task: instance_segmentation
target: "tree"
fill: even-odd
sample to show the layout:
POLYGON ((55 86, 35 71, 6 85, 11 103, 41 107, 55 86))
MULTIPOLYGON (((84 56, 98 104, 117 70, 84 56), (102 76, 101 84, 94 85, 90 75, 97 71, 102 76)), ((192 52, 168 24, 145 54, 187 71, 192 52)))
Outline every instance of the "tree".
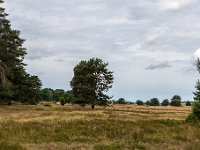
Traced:
POLYGON ((119 104, 126 104, 126 100, 123 98, 119 98, 117 102, 119 104))
POLYGON ((64 95, 66 102, 67 103, 74 103, 74 96, 72 91, 70 90, 68 91, 66 91, 64 95))
POLYGON ((63 107, 66 103, 65 98, 64 97, 60 97, 60 103, 63 107))
POLYGON ((63 89, 55 89, 57 90, 53 90, 53 100, 55 101, 59 101, 59 98, 63 96, 64 96, 65 92, 63 89))
POLYGON ((41 83, 37 76, 33 76, 29 74, 25 74, 23 79, 20 85, 18 85, 16 89, 15 94, 14 94, 16 99, 14 100, 20 100, 22 102, 28 102, 30 104, 37 104, 37 103, 39 100, 39 95, 41 84, 41 83))
POLYGON ((107 65, 108 67, 108 63, 104 63, 101 59, 97 58, 93 58, 87 61, 84 61, 86 60, 80 62, 74 69, 74 76, 71 82, 70 82, 75 100, 75 102, 80 103, 87 104, 91 104, 93 109, 95 105, 96 104, 102 101, 106 101, 111 98, 105 94, 112 86, 113 80, 113 72, 108 70, 107 65))
POLYGON ((40 93, 40 100, 51 101, 53 100, 54 94, 53 96, 54 90, 50 88, 45 88, 41 90, 40 93))
MULTIPOLYGON (((186 120, 189 121, 200 121, 200 83, 199 79, 196 83, 196 87, 195 85, 196 90, 197 91, 193 92, 194 96, 194 101, 192 110, 192 114, 190 114, 186 120)), ((197 69, 200 74, 200 62, 199 57, 196 62, 197 69)))
POLYGON ((159 100, 156 98, 152 98, 150 101, 150 106, 159 106, 160 104, 159 100))
POLYGON ((150 106, 150 101, 148 99, 145 103, 145 105, 150 106))
MULTIPOLYGON (((3 95, 1 101, 7 101, 11 99, 24 102, 24 101, 29 102, 30 100, 37 99, 37 96, 41 85, 41 81, 39 80, 37 76, 32 76, 25 71, 25 65, 23 62, 24 58, 26 54, 26 50, 23 46, 24 40, 20 38, 20 32, 16 30, 13 30, 11 27, 10 21, 6 19, 7 15, 5 12, 5 9, 0 7, 0 52, 1 74, 0 91, 0 95, 3 95)), ((0 0, 0 3, 4 3, 2 2, 4 1, 0 0)))
POLYGON ((186 106, 191 106, 192 105, 190 101, 187 101, 186 104, 186 106))
POLYGON ((168 99, 166 99, 162 101, 161 106, 168 106, 170 103, 168 99))
POLYGON ((136 103, 138 105, 144 105, 144 102, 141 100, 137 100, 136 103))
POLYGON ((171 101, 170 105, 173 106, 181 106, 181 96, 178 95, 174 95, 171 100, 171 101))

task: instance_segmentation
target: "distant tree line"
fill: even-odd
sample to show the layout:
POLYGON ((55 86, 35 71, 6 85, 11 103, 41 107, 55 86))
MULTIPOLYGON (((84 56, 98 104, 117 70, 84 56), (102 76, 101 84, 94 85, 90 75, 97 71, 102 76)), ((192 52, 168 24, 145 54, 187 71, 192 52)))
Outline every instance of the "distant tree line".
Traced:
MULTIPOLYGON (((160 100, 159 102, 158 98, 153 98, 144 102, 141 100, 137 100, 136 103, 137 105, 141 105, 154 106, 170 106, 168 105, 173 106, 182 106, 180 105, 184 102, 181 101, 181 96, 177 95, 174 95, 171 100, 170 102, 168 99, 164 99, 160 104, 160 100)), ((191 106, 191 102, 190 101, 186 101, 188 102, 185 102, 186 107, 187 106, 191 106)))

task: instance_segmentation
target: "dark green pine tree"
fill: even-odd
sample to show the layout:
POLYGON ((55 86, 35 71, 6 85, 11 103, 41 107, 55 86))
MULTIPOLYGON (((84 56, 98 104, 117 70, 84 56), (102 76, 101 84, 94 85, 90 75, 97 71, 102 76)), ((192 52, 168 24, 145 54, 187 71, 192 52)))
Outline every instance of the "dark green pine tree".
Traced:
MULTIPOLYGON (((190 118, 192 115, 192 118, 196 118, 192 120, 196 120, 196 119, 200 120, 200 81, 198 80, 195 87, 196 88, 196 92, 194 92, 194 101, 195 101, 193 105, 193 112, 191 116, 190 114, 190 118)), ((200 73, 200 62, 199 57, 196 63, 198 72, 200 73)))
MULTIPOLYGON (((4 71, 5 75, 4 76, 6 79, 10 84, 3 84, 1 77, 0 88, 0 99, 1 101, 10 99, 19 101, 29 101, 32 99, 37 99, 38 92, 41 86, 41 83, 37 76, 32 76, 25 72, 25 65, 23 62, 24 58, 26 54, 26 50, 23 46, 24 40, 20 38, 20 32, 16 30, 13 30, 11 27, 10 21, 6 19, 7 15, 4 8, 0 7, 0 61, 2 65, 3 63, 4 69, 3 73, 4 71)), ((3 3, 3 2, 4 1, 0 0, 0 4, 3 3)))

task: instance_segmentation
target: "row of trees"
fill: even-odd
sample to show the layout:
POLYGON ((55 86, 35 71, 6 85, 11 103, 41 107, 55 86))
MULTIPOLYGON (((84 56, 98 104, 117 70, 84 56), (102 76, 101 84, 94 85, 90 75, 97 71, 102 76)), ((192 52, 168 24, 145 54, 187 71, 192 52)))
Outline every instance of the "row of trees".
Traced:
MULTIPOLYGON (((171 100, 170 102, 168 99, 163 100, 160 104, 160 102, 157 98, 153 98, 144 102, 141 100, 137 100, 135 103, 138 105, 156 106, 169 106, 167 105, 176 106, 181 106, 181 96, 177 95, 174 95, 171 100)), ((134 102, 127 101, 123 98, 119 98, 117 101, 113 101, 114 104, 134 104, 134 102)), ((184 102, 186 106, 191 106, 191 102, 189 101, 185 102, 184 102)))
MULTIPOLYGON (((26 54, 26 50, 23 46, 24 40, 20 38, 20 32, 11 28, 11 26, 10 21, 6 19, 7 15, 5 12, 4 8, 0 8, 0 102, 7 102, 11 100, 13 100, 23 102, 27 102, 31 103, 33 101, 37 101, 39 97, 39 93, 41 85, 41 82, 37 76, 31 75, 26 72, 25 68, 26 64, 23 63, 24 58, 26 54)), ((3 2, 4 1, 0 0, 0 4, 3 3, 3 2)))
MULTIPOLYGON (((161 106, 159 105, 164 106, 170 106, 168 105, 175 106, 181 106, 181 97, 178 95, 174 95, 171 100, 170 102, 168 99, 164 99, 160 104, 160 102, 157 98, 153 98, 149 100, 148 100, 144 103, 143 101, 139 100, 136 101, 136 104, 139 105, 155 106, 161 106)), ((188 102, 185 102, 186 107, 187 106, 191 106, 191 102, 190 101, 186 101, 188 102)))

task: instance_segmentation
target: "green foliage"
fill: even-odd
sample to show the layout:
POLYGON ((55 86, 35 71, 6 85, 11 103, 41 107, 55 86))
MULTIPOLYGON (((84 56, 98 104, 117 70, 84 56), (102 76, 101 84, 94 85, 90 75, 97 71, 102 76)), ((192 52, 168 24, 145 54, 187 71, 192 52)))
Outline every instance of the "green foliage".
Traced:
POLYGON ((166 106, 170 105, 170 103, 168 99, 166 99, 162 101, 161 106, 166 106))
POLYGON ((194 116, 196 116, 200 121, 200 103, 199 102, 195 102, 193 105, 193 109, 192 112, 194 116))
MULTIPOLYGON (((193 105, 193 109, 192 114, 190 114, 186 120, 189 121, 198 121, 196 120, 200 121, 200 81, 198 80, 195 87, 196 88, 196 92, 193 92, 194 96, 194 99, 195 101, 193 105)), ((198 72, 200 73, 200 61, 198 57, 196 64, 198 72)))
MULTIPOLYGON (((16 30, 13 30, 11 27, 10 21, 6 19, 7 14, 4 12, 4 8, 0 8, 0 63, 4 65, 4 69, 6 78, 10 83, 11 84, 5 86, 1 80, 0 83, 0 89, 1 101, 7 101, 11 99, 16 101, 27 102, 28 102, 29 99, 33 99, 37 100, 40 87, 41 87, 41 83, 37 76, 32 76, 28 74, 25 70, 25 65, 23 62, 24 58, 26 54, 26 50, 23 46, 24 40, 20 38, 20 32, 16 30)), ((3 2, 1 1, 0 1, 1 4, 3 2)))
POLYGON ((148 99, 145 103, 145 105, 150 106, 150 101, 148 99))
POLYGON ((186 119, 186 122, 198 122, 199 120, 199 119, 195 114, 191 113, 191 115, 190 113, 186 119))
POLYGON ((186 104, 186 106, 191 106, 192 105, 190 101, 187 101, 186 104))
POLYGON ((116 103, 119 104, 126 104, 126 100, 123 98, 119 98, 116 103))
POLYGON ((33 105, 37 105, 38 103, 38 101, 34 99, 28 99, 27 103, 28 101, 28 104, 33 105))
POLYGON ((144 102, 140 100, 137 100, 136 103, 138 105, 144 105, 144 102))
POLYGON ((69 90, 70 91, 65 92, 64 96, 66 101, 66 103, 74 103, 75 100, 74 97, 73 91, 69 90))
POLYGON ((0 85, 0 103, 3 103, 8 101, 12 99, 13 91, 8 87, 1 84, 0 85))
POLYGON ((63 96, 65 93, 66 92, 62 89, 55 89, 57 90, 53 90, 53 100, 55 101, 59 101, 59 98, 63 96))
POLYGON ((109 71, 107 67, 109 63, 104 63, 101 59, 95 58, 94 58, 87 61, 81 61, 74 69, 74 76, 70 84, 71 85, 74 97, 74 101, 75 103, 84 104, 90 104, 93 106, 98 103, 101 103, 102 101, 106 101, 110 99, 110 97, 105 94, 112 86, 113 80, 113 72, 109 71))
POLYGON ((39 98, 39 93, 41 85, 41 83, 37 76, 32 76, 28 74, 26 74, 21 80, 21 81, 20 85, 16 86, 14 96, 15 97, 14 100, 20 100, 22 102, 27 102, 31 104, 36 104, 38 102, 39 98))
POLYGON ((159 100, 156 98, 152 98, 150 101, 150 106, 159 106, 160 104, 159 100))
POLYGON ((53 92, 54 94, 54 90, 50 88, 45 88, 41 90, 40 91, 40 100, 51 101, 53 101, 53 96, 54 98, 53 92))
POLYGON ((174 95, 171 100, 171 101, 170 105, 173 106, 181 106, 181 96, 178 95, 174 95))
POLYGON ((66 102, 64 97, 61 97, 60 99, 60 103, 63 107, 66 103, 66 102))

